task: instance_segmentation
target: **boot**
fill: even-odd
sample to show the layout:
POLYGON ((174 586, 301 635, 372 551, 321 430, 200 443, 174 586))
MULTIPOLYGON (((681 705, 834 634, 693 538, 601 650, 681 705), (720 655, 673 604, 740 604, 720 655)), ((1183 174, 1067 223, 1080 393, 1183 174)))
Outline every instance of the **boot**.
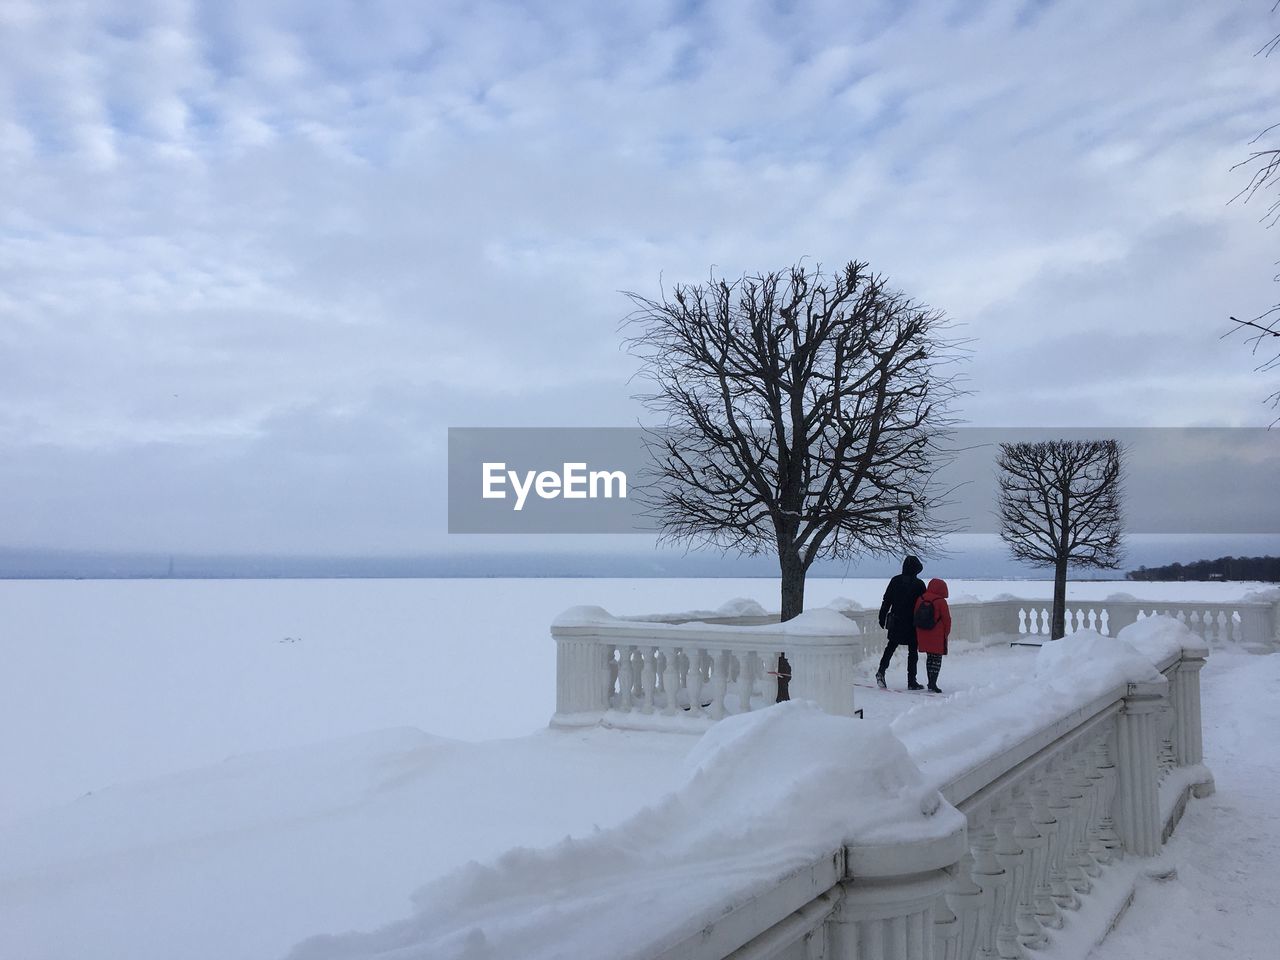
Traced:
POLYGON ((942 661, 941 655, 933 654, 928 654, 926 658, 926 669, 928 680, 928 686, 927 688, 930 692, 939 693, 943 692, 937 687, 937 679, 939 675, 942 661))
POLYGON ((887 685, 884 672, 877 672, 875 676, 875 680, 879 688, 883 689, 887 689, 887 685))
POLYGON ((910 691, 917 691, 925 689, 923 685, 919 684, 917 680, 913 679, 909 679, 907 689, 910 691))

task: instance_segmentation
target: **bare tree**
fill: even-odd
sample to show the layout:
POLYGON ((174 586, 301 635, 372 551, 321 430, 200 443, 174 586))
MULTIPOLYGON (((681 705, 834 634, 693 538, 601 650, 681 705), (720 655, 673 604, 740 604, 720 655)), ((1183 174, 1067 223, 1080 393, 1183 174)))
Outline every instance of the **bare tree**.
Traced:
MULTIPOLYGON (((1260 192, 1275 187, 1280 181, 1280 147, 1268 146, 1268 137, 1273 138, 1280 124, 1273 124, 1260 132, 1250 143, 1251 150, 1245 159, 1234 165, 1232 171, 1240 169, 1249 172, 1249 179, 1230 202, 1241 198, 1246 204, 1260 192)), ((1237 326, 1228 330, 1223 336, 1244 332, 1255 356, 1260 350, 1264 351, 1264 359, 1256 369, 1261 373, 1280 368, 1280 348, 1268 357, 1269 347, 1277 346, 1275 341, 1280 338, 1280 304, 1275 304, 1252 320, 1244 321, 1230 317, 1237 326)), ((1273 199, 1266 205, 1261 219, 1269 227, 1280 221, 1280 199, 1273 199)), ((1274 34, 1254 55, 1267 57, 1280 48, 1280 34, 1274 34)), ((1280 409, 1280 389, 1267 398, 1274 408, 1280 409)), ((1275 0, 1272 6, 1273 14, 1280 6, 1280 0, 1275 0)))
POLYGON ((964 355, 940 313, 895 292, 864 263, 850 262, 834 275, 801 266, 730 282, 713 276, 703 285, 680 285, 657 301, 631 293, 628 348, 641 360, 640 375, 653 389, 639 398, 667 422, 649 436, 655 467, 642 495, 667 540, 752 554, 775 552, 780 564, 782 619, 788 620, 803 611, 806 573, 815 560, 905 550, 924 552, 946 531, 930 521, 939 499, 930 478, 944 458, 937 445, 952 423, 946 409, 958 391, 951 366, 964 355))
POLYGON ((998 510, 1001 536, 1017 560, 1055 570, 1051 623, 1051 637, 1056 640, 1065 634, 1065 604, 1068 567, 1115 568, 1122 558, 1122 449, 1116 440, 1077 441, 1057 440, 1043 442, 1001 443, 997 464, 999 471, 998 510))

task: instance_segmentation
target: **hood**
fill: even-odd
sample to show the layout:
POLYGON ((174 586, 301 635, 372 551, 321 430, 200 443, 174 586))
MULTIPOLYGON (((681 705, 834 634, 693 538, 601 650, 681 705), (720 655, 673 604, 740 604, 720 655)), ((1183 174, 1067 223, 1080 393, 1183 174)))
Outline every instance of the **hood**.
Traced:
POLYGON ((943 580, 939 578, 932 578, 928 584, 925 592, 941 598, 946 598, 949 596, 947 583, 943 580))
POLYGON ((913 576, 918 574, 923 570, 923 566, 920 560, 914 555, 908 555, 904 558, 902 570, 903 574, 913 576))

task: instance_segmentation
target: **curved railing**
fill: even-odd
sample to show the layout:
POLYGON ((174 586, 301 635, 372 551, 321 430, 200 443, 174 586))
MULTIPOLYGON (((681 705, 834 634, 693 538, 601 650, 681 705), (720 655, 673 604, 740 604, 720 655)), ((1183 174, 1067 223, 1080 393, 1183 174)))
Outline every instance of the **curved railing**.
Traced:
MULTIPOLYGON (((941 753, 927 721, 899 733, 915 761, 968 825, 959 835, 913 838, 867 845, 851 837, 802 870, 793 870, 767 891, 687 919, 699 932, 670 941, 655 929, 652 949, 636 955, 694 960, 795 960, 817 956, 835 960, 964 960, 1024 957, 1053 940, 1065 921, 1099 891, 1131 890, 1141 862, 1160 851, 1190 796, 1212 792, 1212 778, 1202 761, 1199 673, 1209 652, 1189 617, 1174 617, 1188 627, 1176 648, 1156 655, 1131 677, 1073 700, 1063 712, 1006 728, 987 751, 941 753), (1098 883, 1105 873, 1119 878, 1111 884, 1098 883)), ((574 656, 565 643, 589 648, 594 679, 590 692, 562 689, 562 707, 591 706, 556 713, 562 723, 640 711, 642 716, 685 713, 685 704, 702 704, 698 683, 714 690, 705 719, 765 704, 773 688, 756 667, 785 649, 793 661, 805 662, 808 644, 845 661, 879 641, 869 628, 845 635, 786 635, 780 626, 623 621, 597 614, 565 618, 552 629, 566 659, 574 656), (728 692, 735 681, 740 692, 735 702, 728 692)), ((987 604, 956 604, 980 640, 992 626, 1025 623, 1027 601, 1004 599, 987 604)), ((979 729, 1012 712, 995 701, 975 704, 965 721, 979 729)), ((1111 628, 1128 616, 1127 600, 1102 605, 1111 628)), ((1222 612, 1238 625, 1251 623, 1238 606, 1215 605, 1209 624, 1222 612)), ((1099 904, 1101 937, 1124 900, 1099 904)), ((796 697, 810 697, 816 675, 797 670, 796 697)), ((841 714, 850 712, 853 699, 821 691, 841 714)), ((875 613, 853 610, 846 618, 860 624, 875 613)), ((939 713, 939 724, 955 725, 956 715, 939 713)), ((1134 622, 1150 615, 1137 601, 1134 622)), ((1258 629, 1275 629, 1260 617, 1258 629)))

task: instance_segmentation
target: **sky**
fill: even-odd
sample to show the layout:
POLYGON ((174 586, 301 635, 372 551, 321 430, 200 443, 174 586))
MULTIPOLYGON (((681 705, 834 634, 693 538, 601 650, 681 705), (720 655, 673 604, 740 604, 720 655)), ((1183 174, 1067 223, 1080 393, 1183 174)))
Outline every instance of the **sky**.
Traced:
POLYGON ((0 546, 68 549, 391 554, 476 544, 445 534, 446 429, 467 426, 629 426, 645 421, 618 329, 629 290, 652 296, 675 282, 858 258, 950 317, 973 342, 961 418, 978 426, 1266 426, 1271 385, 1241 339, 1220 340, 1232 315, 1254 317, 1273 302, 1280 235, 1259 222, 1265 205, 1228 203, 1248 177, 1231 167, 1278 114, 1280 61, 1253 55, 1280 26, 1269 0, 860 3, 705 3, 79 2, 0 0, 0 546))

